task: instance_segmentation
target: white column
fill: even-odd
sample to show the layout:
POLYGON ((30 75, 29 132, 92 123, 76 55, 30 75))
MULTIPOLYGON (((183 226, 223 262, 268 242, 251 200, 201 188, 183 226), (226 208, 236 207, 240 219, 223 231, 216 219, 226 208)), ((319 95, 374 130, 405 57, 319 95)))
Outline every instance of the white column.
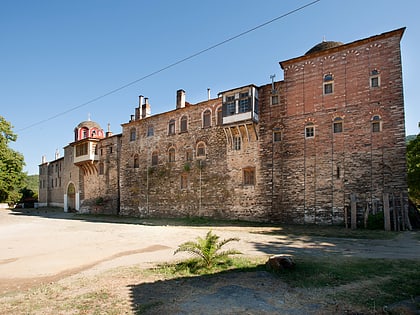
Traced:
POLYGON ((80 201, 80 197, 79 192, 76 192, 75 201, 75 210, 79 211, 80 209, 80 204, 79 206, 80 201))
POLYGON ((64 212, 68 212, 68 203, 67 194, 64 194, 64 212))

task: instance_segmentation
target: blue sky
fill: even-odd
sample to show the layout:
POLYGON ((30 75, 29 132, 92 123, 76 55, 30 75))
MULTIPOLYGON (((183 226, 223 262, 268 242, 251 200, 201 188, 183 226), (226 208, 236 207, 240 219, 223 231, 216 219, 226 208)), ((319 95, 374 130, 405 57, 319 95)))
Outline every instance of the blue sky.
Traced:
POLYGON ((312 2, 312 0, 275 0, 253 1, 248 0, 210 1, 183 0, 173 1, 49 0, 1 0, 0 5, 0 114, 13 125, 19 140, 10 146, 24 155, 28 174, 37 174, 42 155, 53 161, 57 148, 63 154, 62 148, 73 141, 73 129, 80 122, 88 119, 88 115, 106 130, 108 122, 113 133, 121 133, 121 123, 128 122, 138 102, 139 94, 148 97, 154 114, 174 109, 177 89, 184 89, 189 103, 201 102, 207 98, 207 88, 211 88, 212 98, 221 91, 248 84, 262 85, 270 82, 270 75, 275 74, 277 80, 284 78, 278 62, 299 56, 324 39, 347 43, 403 27, 408 27, 401 41, 407 134, 418 134, 420 93, 415 78, 420 72, 419 52, 420 48, 420 1, 410 0, 355 0, 349 1, 323 0, 247 34, 93 102, 90 101, 234 36, 312 2))

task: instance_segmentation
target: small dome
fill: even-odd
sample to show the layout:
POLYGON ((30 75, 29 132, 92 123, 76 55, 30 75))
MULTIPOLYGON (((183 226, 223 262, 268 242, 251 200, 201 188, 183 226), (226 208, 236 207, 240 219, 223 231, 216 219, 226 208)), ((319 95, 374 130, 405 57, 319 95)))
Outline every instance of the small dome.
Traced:
POLYGON ((324 41, 316 45, 306 52, 305 55, 306 55, 322 51, 337 47, 343 45, 343 43, 342 42, 330 41, 324 41))
POLYGON ((90 129, 93 128, 102 129, 99 124, 93 121, 87 120, 89 121, 84 121, 78 124, 77 128, 79 129, 82 128, 86 128, 90 129))

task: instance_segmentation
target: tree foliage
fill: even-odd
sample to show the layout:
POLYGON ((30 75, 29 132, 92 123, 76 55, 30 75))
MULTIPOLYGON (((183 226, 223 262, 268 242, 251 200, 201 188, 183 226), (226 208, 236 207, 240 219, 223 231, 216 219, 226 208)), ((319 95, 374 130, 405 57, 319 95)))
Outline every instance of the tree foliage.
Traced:
POLYGON ((13 150, 9 147, 9 143, 17 140, 17 135, 13 133, 11 124, 0 115, 0 202, 6 202, 11 203, 16 202, 20 199, 21 195, 19 191, 22 187, 24 179, 26 175, 23 171, 24 162, 24 158, 22 154, 13 150))
POLYGON ((204 261, 206 267, 210 267, 217 262, 226 258, 230 255, 241 254, 239 251, 232 249, 224 251, 221 251, 221 248, 228 243, 232 241, 239 241, 239 238, 231 238, 219 241, 219 236, 212 233, 212 231, 208 231, 205 238, 197 237, 197 242, 189 241, 179 245, 178 249, 174 253, 182 252, 186 252, 191 254, 200 258, 204 261))
POLYGON ((407 146, 407 179, 409 191, 409 195, 413 202, 420 206, 420 134, 418 134, 416 138, 410 141, 407 146))

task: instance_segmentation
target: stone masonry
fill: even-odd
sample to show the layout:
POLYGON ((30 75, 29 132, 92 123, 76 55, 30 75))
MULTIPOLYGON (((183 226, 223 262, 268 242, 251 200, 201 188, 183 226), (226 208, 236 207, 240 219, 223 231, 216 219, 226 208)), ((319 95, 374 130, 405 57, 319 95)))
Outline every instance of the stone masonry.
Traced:
POLYGON ((261 86, 249 85, 220 92, 218 97, 193 104, 187 103, 185 90, 177 91, 175 109, 151 116, 151 106, 148 99, 140 96, 138 106, 128 122, 122 124, 122 133, 118 135, 104 134, 96 123, 86 122, 78 125, 75 141, 65 148, 65 157, 40 164, 40 204, 63 206, 65 210, 146 217, 202 217, 295 223, 338 224, 347 221, 351 198, 357 200, 358 211, 380 211, 383 207, 383 193, 395 195, 402 209, 407 205, 404 110, 400 41, 404 32, 403 28, 345 44, 338 42, 322 42, 303 55, 280 63, 285 79, 261 86))

